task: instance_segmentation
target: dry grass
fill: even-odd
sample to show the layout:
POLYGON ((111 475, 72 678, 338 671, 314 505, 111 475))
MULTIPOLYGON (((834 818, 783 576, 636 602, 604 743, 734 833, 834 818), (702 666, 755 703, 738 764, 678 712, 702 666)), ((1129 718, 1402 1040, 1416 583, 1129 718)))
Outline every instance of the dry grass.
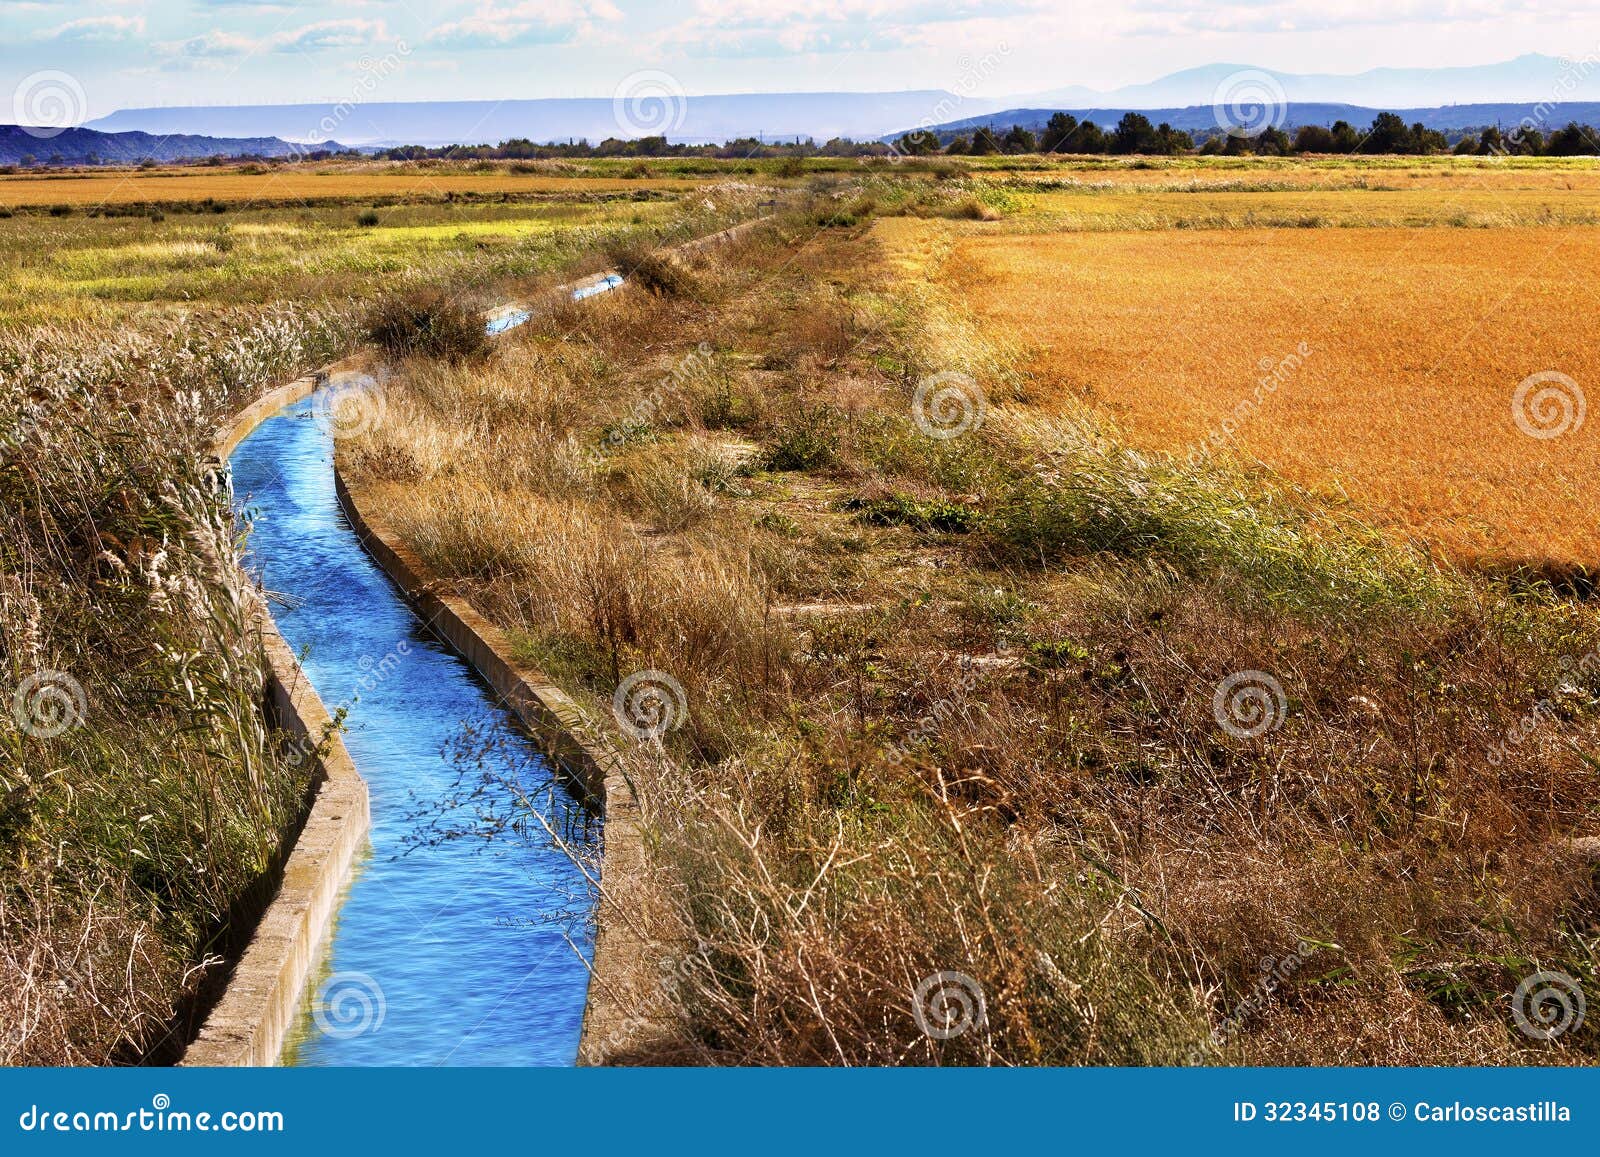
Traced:
POLYGON ((1588 270, 1600 254, 1600 229, 1562 229, 1179 232, 1020 236, 950 233, 945 225, 905 220, 880 225, 885 243, 917 272, 957 287, 983 318, 1031 347, 1026 388, 1030 402, 1048 409, 1087 403, 1117 423, 1135 444, 1185 455, 1217 450, 1225 419, 1236 435, 1223 446, 1332 497, 1343 495, 1384 523, 1443 547, 1457 558, 1491 562, 1594 566, 1600 551, 1585 483, 1600 466, 1600 433, 1593 421, 1554 439, 1529 438, 1514 421, 1512 400, 1519 383, 1536 371, 1559 370, 1585 387, 1600 382, 1600 358, 1589 339, 1588 270), (1242 421, 1235 408, 1253 399, 1261 401, 1242 421))
POLYGON ((440 171, 408 166, 363 168, 329 167, 325 170, 305 165, 249 172, 234 168, 215 170, 119 170, 63 176, 16 175, 0 176, 0 206, 22 207, 63 204, 81 206, 197 202, 213 199, 238 205, 361 200, 438 200, 469 194, 524 196, 632 192, 643 190, 683 190, 696 186, 695 180, 667 178, 626 179, 611 177, 513 173, 500 167, 486 172, 440 171))
POLYGON ((1592 611, 1440 569, 1303 495, 1217 467, 1190 468, 1136 455, 1085 415, 1055 416, 1025 405, 1034 387, 996 328, 933 283, 901 280, 872 237, 823 205, 728 252, 691 262, 694 298, 623 292, 516 330, 480 369, 411 362, 395 377, 385 428, 344 453, 404 538, 513 636, 523 655, 604 715, 623 676, 655 667, 683 685, 687 712, 681 728, 625 752, 646 809, 662 952, 675 960, 670 1040, 638 1060, 758 1063, 1582 1062, 1593 1054, 1589 1029, 1537 1050, 1509 1024, 1509 993, 1536 966, 1594 976, 1596 900, 1589 868, 1561 839, 1594 828, 1585 761, 1600 735, 1592 611), (926 437, 910 418, 913 386, 938 369, 971 373, 991 401, 983 428, 948 441, 926 437), (945 1042, 921 1032, 911 1005, 919 982, 936 972, 964 972, 985 992, 986 1024, 945 1042), (1220 681, 1240 671, 1272 672, 1285 688, 1277 727, 1255 738, 1228 733, 1213 710, 1220 681), (1303 961, 1275 997, 1233 1015, 1260 977, 1262 958, 1303 961), (1536 738, 1507 745, 1504 735, 1541 702, 1536 738))

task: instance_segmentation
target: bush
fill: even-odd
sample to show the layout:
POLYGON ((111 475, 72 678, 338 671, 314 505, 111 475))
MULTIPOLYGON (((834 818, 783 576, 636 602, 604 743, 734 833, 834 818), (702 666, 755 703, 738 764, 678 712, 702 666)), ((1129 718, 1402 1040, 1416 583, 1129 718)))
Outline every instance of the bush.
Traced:
POLYGON ((608 247, 607 256, 612 265, 628 280, 655 296, 666 297, 694 297, 698 287, 692 274, 670 254, 655 250, 639 244, 620 243, 608 247))
POLYGON ((460 360, 483 355, 488 350, 489 342, 484 320, 476 311, 455 298, 435 290, 420 290, 389 298, 374 309, 366 325, 368 338, 392 355, 399 357, 418 356, 460 360))
POLYGON ((854 512, 865 523, 882 526, 905 526, 917 531, 958 534, 969 532, 977 527, 977 512, 970 508, 943 499, 924 501, 896 492, 884 498, 869 500, 857 498, 846 502, 845 508, 854 512))
POLYGON ((839 417, 837 410, 828 406, 820 406, 810 411, 801 410, 794 419, 779 428, 766 459, 767 468, 774 471, 807 471, 833 464, 837 452, 839 417))
POLYGON ((376 210, 369 209, 360 213, 357 218, 357 224, 362 227, 376 227, 380 222, 380 218, 376 210))
POLYGON ((1001 214, 993 208, 975 197, 970 197, 954 206, 948 214, 951 218, 981 221, 992 221, 1000 219, 1001 214))

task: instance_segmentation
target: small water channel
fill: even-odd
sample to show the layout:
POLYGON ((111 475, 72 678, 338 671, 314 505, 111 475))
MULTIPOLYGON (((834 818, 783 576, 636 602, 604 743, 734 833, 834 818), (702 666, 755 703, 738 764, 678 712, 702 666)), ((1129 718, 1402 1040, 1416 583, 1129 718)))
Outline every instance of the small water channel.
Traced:
POLYGON ((262 423, 230 456, 240 513, 252 523, 248 565, 265 589, 283 598, 273 617, 330 713, 347 708, 345 744, 371 792, 371 843, 356 867, 282 1060, 293 1065, 569 1065, 575 1058, 588 981, 588 897, 581 873, 540 827, 483 837, 485 823, 508 815, 519 791, 536 798, 554 829, 583 838, 581 813, 476 672, 432 636, 363 549, 338 507, 333 480, 332 439, 307 400, 262 423))

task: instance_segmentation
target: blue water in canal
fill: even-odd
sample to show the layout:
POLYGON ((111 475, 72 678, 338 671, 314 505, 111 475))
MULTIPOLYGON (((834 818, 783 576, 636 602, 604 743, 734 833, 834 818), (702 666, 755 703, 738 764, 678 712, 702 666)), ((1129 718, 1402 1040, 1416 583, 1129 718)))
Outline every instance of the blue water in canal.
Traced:
POLYGON ((574 1062, 588 977, 584 960, 590 952, 588 921, 559 918, 589 905, 582 874, 539 828, 484 838, 484 818, 507 815, 511 782, 537 800, 558 832, 581 815, 470 666, 433 639, 362 548, 337 507, 332 472, 332 442, 307 401, 263 423, 231 456, 236 502, 253 525, 248 566, 267 590, 288 599, 273 616, 331 714, 346 706, 347 747, 371 791, 371 847, 357 868, 283 1061, 300 1065, 566 1065, 574 1062))

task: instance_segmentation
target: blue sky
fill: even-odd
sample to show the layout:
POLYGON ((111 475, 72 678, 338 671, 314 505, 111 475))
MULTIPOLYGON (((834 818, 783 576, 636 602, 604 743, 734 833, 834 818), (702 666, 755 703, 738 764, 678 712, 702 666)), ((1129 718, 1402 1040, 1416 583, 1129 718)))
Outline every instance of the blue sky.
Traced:
POLYGON ((675 4, 606 0, 351 0, 334 6, 279 0, 0 0, 0 92, 21 92, 41 72, 65 74, 91 118, 127 106, 336 100, 381 71, 372 100, 612 95, 631 73, 648 69, 666 73, 689 94, 746 91, 954 88, 985 97, 1079 85, 1110 89, 1197 64, 1230 61, 1296 71, 1352 72, 1383 65, 1427 66, 1498 61, 1528 51, 1572 54, 1600 46, 1600 10, 1589 0, 1298 0, 1272 4, 1251 0, 994 0, 684 0, 675 4), (973 78, 973 60, 1003 61, 973 78))

